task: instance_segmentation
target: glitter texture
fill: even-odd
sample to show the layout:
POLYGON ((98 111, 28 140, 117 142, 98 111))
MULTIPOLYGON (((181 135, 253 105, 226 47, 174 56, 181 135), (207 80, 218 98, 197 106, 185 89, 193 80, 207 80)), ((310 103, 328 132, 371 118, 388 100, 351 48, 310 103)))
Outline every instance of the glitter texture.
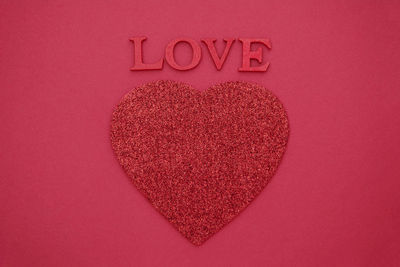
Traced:
POLYGON ((227 82, 213 86, 202 92, 184 83, 163 80, 149 83, 134 89, 124 96, 113 113, 111 128, 111 140, 113 149, 120 163, 137 188, 168 221, 196 246, 201 244, 228 223, 246 207, 263 189, 276 171, 286 148, 289 132, 288 119, 282 104, 271 92, 256 84, 244 82, 227 82))

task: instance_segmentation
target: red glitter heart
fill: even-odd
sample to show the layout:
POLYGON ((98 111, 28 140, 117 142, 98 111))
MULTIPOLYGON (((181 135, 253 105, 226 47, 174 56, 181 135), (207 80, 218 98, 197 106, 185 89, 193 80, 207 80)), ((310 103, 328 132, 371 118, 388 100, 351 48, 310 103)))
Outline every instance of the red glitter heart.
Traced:
POLYGON ((289 132, 287 116, 282 104, 272 93, 261 86, 245 82, 228 82, 216 85, 203 92, 193 89, 190 85, 173 81, 157 81, 136 88, 123 97, 113 114, 111 129, 111 140, 114 151, 120 163, 137 188, 161 214, 195 245, 201 244, 228 223, 245 208, 263 189, 276 171, 286 148, 289 132))

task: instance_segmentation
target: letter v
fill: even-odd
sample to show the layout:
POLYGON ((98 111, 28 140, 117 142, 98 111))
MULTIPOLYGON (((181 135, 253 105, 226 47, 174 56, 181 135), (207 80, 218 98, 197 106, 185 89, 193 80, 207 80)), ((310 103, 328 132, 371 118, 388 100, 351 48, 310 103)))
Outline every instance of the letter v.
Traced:
POLYGON ((212 38, 208 38, 204 39, 200 40, 205 43, 213 60, 217 70, 221 70, 224 63, 229 53, 230 49, 232 45, 235 40, 235 38, 224 38, 223 40, 225 41, 226 45, 223 53, 221 57, 218 56, 214 43, 215 43, 216 39, 212 38))

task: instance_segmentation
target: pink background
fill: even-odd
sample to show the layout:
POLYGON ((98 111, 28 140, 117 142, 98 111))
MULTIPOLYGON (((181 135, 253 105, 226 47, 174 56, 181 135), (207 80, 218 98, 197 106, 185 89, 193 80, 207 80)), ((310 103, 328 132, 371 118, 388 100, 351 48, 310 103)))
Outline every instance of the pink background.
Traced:
MULTIPOLYGON (((400 2, 395 0, 377 1, 322 1, 316 0, 294 1, 161 1, 63 1, 1 0, 0 5, 0 120, 1 124, 0 185, 0 266, 374 266, 399 266, 400 262, 400 72, 400 2), (256 82, 272 90, 284 104, 289 114, 291 133, 287 152, 275 177, 257 199, 234 221, 200 247, 195 247, 185 239, 142 197, 127 178, 112 152, 109 137, 111 111, 123 95, 136 86, 157 79, 172 79, 189 83, 202 90, 215 83, 230 80, 243 80, 256 82), (236 41, 222 71, 217 72, 204 45, 202 61, 196 69, 181 73, 166 65, 162 71, 130 72, 133 62, 133 47, 128 38, 141 35, 149 37, 144 44, 145 61, 151 62, 160 58, 168 41, 178 37, 190 37, 196 40, 206 37, 226 37, 266 37, 272 40, 272 50, 265 53, 265 59, 272 62, 267 73, 239 73, 242 46, 236 41)), ((181 46, 177 56, 182 62, 190 58, 187 47, 181 46)))

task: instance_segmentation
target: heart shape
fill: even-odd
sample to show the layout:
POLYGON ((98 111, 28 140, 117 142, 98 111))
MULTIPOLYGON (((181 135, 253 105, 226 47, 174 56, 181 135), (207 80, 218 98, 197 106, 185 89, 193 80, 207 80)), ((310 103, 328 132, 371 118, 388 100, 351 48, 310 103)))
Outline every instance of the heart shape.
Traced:
POLYGON ((271 92, 256 84, 244 82, 226 82, 211 87, 203 92, 194 89, 189 85, 179 82, 162 80, 139 86, 124 96, 114 111, 111 126, 111 140, 113 149, 120 163, 137 188, 166 219, 196 246, 201 244, 228 223, 245 208, 263 189, 276 171, 286 148, 289 133, 288 118, 281 102, 271 92))

